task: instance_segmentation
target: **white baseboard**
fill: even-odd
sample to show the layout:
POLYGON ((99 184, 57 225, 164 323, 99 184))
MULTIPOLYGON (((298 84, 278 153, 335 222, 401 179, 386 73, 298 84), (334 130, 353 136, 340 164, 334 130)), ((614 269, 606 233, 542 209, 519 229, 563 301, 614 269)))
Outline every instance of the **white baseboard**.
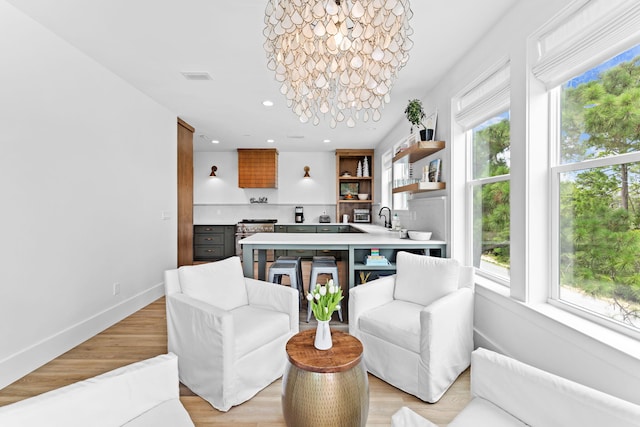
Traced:
POLYGON ((0 361, 0 390, 76 346, 101 332, 164 295, 164 284, 160 283, 105 310, 56 334, 10 356, 0 361))

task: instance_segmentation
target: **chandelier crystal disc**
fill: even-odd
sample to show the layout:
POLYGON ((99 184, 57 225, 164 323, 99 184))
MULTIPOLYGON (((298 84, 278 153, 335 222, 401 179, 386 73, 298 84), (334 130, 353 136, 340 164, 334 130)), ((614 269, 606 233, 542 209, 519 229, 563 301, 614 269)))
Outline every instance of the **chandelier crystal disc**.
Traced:
POLYGON ((381 110, 390 99, 389 93, 400 69, 407 63, 412 43, 410 37, 413 33, 409 21, 413 15, 408 0, 268 0, 265 12, 264 47, 267 54, 267 67, 275 73, 275 79, 282 84, 280 91, 288 99, 288 104, 303 124, 313 117, 314 126, 320 123, 319 117, 327 116, 332 128, 347 117, 346 126, 354 127, 359 116, 358 112, 363 111, 362 117, 376 121, 381 117, 381 110))

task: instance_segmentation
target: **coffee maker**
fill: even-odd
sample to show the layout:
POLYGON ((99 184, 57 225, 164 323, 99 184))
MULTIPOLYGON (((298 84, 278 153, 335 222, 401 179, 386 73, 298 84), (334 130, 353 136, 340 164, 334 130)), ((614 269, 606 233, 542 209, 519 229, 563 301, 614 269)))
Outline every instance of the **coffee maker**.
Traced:
POLYGON ((295 209, 295 223, 303 223, 304 221, 303 207, 301 206, 296 206, 295 209))

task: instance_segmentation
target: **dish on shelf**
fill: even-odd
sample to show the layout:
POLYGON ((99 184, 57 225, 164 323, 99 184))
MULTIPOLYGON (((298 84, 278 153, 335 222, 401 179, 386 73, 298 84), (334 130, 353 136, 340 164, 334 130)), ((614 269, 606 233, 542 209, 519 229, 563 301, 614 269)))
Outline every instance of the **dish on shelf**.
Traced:
POLYGON ((369 194, 367 193, 360 193, 357 195, 359 200, 367 200, 369 196, 369 194))
POLYGON ((345 177, 346 178, 351 177, 351 174, 348 172, 343 172, 341 176, 341 177, 345 177))
POLYGON ((430 240, 432 235, 432 232, 419 231, 413 230, 409 230, 408 233, 409 238, 413 240, 430 240))

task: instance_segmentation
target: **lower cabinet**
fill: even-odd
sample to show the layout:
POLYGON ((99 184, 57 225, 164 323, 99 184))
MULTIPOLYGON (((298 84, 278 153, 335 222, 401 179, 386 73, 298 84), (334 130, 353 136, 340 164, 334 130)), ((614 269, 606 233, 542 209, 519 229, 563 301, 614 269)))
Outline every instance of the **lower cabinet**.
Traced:
POLYGON ((194 228, 194 261, 213 261, 227 258, 235 254, 235 225, 196 225, 194 228))

